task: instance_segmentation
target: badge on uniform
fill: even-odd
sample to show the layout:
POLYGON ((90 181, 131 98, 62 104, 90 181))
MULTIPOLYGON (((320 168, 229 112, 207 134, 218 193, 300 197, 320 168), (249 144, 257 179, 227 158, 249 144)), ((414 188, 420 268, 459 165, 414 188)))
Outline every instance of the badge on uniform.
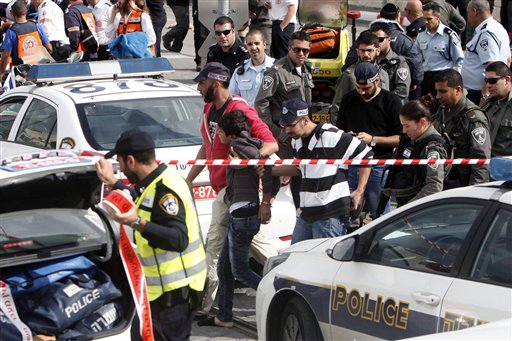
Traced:
POLYGON ((485 128, 481 127, 480 127, 473 129, 473 131, 471 133, 473 137, 478 144, 483 145, 486 139, 486 132, 485 128))
POLYGON ((480 47, 485 51, 487 51, 488 47, 488 39, 485 39, 480 42, 480 47))
POLYGON ((265 91, 269 89, 273 84, 274 80, 273 78, 269 76, 265 76, 263 80, 263 84, 262 87, 265 91))
POLYGON ((406 68, 400 68, 397 70, 397 74, 399 78, 403 81, 404 81, 408 78, 409 72, 410 71, 406 68))
MULTIPOLYGON (((430 150, 427 155, 427 159, 434 159, 436 160, 440 158, 440 155, 438 151, 436 150, 430 150)), ((439 165, 437 164, 428 164, 428 166, 434 170, 438 170, 437 169, 439 165)))
POLYGON ((159 205, 163 211, 169 214, 174 216, 178 214, 179 212, 179 206, 177 198, 173 195, 171 194, 167 194, 160 199, 159 204, 159 205))

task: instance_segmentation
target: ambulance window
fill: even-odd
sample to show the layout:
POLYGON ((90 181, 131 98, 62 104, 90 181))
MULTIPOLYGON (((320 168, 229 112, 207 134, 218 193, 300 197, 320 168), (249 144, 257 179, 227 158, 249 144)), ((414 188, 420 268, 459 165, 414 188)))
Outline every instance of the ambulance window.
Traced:
POLYGON ((430 272, 449 273, 458 254, 460 248, 469 230, 473 224, 481 209, 481 205, 471 204, 445 204, 429 207, 402 217, 380 228, 376 233, 365 258, 369 261, 393 266, 404 267, 430 272))
POLYGON ((476 258, 474 266, 471 273, 471 277, 478 280, 486 282, 499 283, 507 285, 512 285, 512 212, 509 210, 501 209, 496 215, 489 229, 476 258))
POLYGON ((52 149, 56 148, 57 120, 57 113, 55 108, 48 103, 38 99, 34 99, 31 103, 21 123, 20 130, 15 140, 43 148, 52 149))
POLYGON ((26 97, 18 97, 14 98, 11 98, 7 100, 0 104, 0 138, 7 139, 14 122, 18 114, 26 99, 26 97))

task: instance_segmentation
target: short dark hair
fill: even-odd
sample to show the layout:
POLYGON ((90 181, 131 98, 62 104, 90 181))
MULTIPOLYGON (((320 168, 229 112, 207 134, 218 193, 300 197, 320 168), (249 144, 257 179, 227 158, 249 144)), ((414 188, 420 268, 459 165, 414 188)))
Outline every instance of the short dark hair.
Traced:
POLYGON ((310 43, 311 44, 312 42, 310 37, 306 32, 300 31, 295 31, 297 32, 293 32, 289 40, 288 46, 292 46, 293 42, 293 40, 297 40, 306 41, 310 43))
POLYGON ((262 38, 262 41, 265 43, 267 43, 267 39, 265 35, 260 29, 254 28, 252 29, 250 29, 246 36, 247 37, 251 35, 259 34, 262 38))
POLYGON ((14 17, 20 17, 24 16, 28 12, 27 3, 23 0, 18 0, 12 5, 11 10, 11 11, 14 17))
POLYGON ((249 123, 247 117, 243 111, 239 110, 233 110, 223 115, 218 122, 218 127, 222 129, 227 136, 231 135, 240 136, 242 131, 249 131, 250 129, 249 123))
POLYGON ((145 165, 149 165, 153 163, 156 159, 155 149, 150 149, 148 150, 131 152, 130 154, 118 154, 118 157, 122 157, 125 161, 128 155, 132 155, 136 161, 140 163, 145 165))
POLYGON ((372 32, 368 31, 363 31, 359 36, 356 41, 356 47, 358 47, 362 44, 369 45, 374 45, 375 47, 379 47, 379 40, 377 36, 372 32))
POLYGON ((228 16, 221 16, 217 18, 214 23, 214 27, 217 25, 222 25, 228 23, 230 23, 232 27, 233 30, 235 28, 234 23, 232 19, 228 16))
POLYGON ((453 69, 446 69, 437 74, 434 79, 435 83, 442 82, 447 82, 447 85, 452 88, 457 88, 455 87, 459 86, 463 89, 463 82, 461 74, 457 71, 453 69))
POLYGON ((435 15, 439 17, 441 14, 441 8, 438 4, 433 1, 427 3, 422 6, 422 10, 425 11, 430 11, 430 9, 433 13, 435 15))
POLYGON ((497 76, 503 77, 508 76, 512 76, 512 73, 510 69, 504 62, 500 61, 489 63, 485 69, 486 72, 495 72, 497 76))
POLYGON ((391 36, 391 31, 388 24, 383 23, 375 23, 371 25, 370 30, 371 32, 375 32, 380 30, 384 32, 387 36, 391 36))
POLYGON ((417 122, 424 117, 430 122, 432 121, 432 116, 437 110, 439 104, 431 94, 428 94, 416 100, 412 100, 406 103, 402 108, 399 115, 407 119, 417 122))

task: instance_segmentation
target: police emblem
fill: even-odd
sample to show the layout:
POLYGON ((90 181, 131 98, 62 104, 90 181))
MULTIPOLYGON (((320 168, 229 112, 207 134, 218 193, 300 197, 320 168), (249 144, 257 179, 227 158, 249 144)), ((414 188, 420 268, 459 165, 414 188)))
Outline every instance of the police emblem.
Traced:
POLYGON ((480 127, 473 129, 473 131, 471 133, 473 137, 478 144, 483 145, 486 139, 486 132, 485 128, 481 127, 480 127))
POLYGON ((265 76, 263 80, 263 84, 262 87, 265 91, 269 89, 273 84, 274 80, 273 78, 269 76, 265 76))
POLYGON ((397 70, 397 74, 399 78, 403 81, 404 81, 408 78, 409 72, 410 71, 406 68, 400 68, 397 70))
POLYGON ((159 204, 159 205, 163 211, 170 215, 176 216, 179 212, 179 206, 177 198, 173 195, 171 194, 167 194, 160 199, 159 204))
MULTIPOLYGON (((430 150, 432 151, 428 151, 427 158, 428 159, 439 159, 440 157, 440 156, 439 152, 435 150, 430 150)), ((428 166, 434 170, 438 170, 437 169, 439 165, 437 164, 429 164, 428 166)))
POLYGON ((480 47, 485 51, 487 51, 488 47, 488 39, 485 39, 480 42, 480 47))

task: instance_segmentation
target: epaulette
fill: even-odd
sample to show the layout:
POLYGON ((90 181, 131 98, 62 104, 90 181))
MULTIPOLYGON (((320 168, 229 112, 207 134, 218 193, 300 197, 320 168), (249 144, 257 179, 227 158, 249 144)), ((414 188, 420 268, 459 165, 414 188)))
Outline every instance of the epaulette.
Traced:
POLYGON ((422 26, 424 27, 420 27, 418 30, 418 32, 422 32, 426 31, 426 26, 422 26))
POLYGON ((238 47, 242 52, 247 53, 248 53, 248 51, 246 47, 244 45, 240 44, 238 47))
POLYGON ((308 60, 307 59, 304 63, 304 65, 309 72, 311 73, 312 71, 312 62, 308 60))
POLYGON ((211 50, 217 46, 217 43, 215 43, 209 46, 209 50, 211 50))
POLYGON ((457 45, 460 41, 459 35, 452 29, 448 27, 445 27, 443 31, 443 32, 447 34, 453 38, 457 38, 455 39, 454 40, 454 44, 457 45))
POLYGON ((235 65, 236 74, 237 73, 239 75, 243 75, 245 72, 245 64, 250 61, 250 58, 243 61, 239 62, 235 65))

